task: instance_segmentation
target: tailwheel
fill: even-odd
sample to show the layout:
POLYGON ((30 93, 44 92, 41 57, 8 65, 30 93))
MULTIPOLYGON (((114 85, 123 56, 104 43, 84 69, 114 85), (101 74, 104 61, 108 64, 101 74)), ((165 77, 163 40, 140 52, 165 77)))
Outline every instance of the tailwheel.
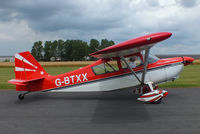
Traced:
POLYGON ((24 99, 26 94, 30 93, 30 91, 28 91, 24 93, 18 95, 18 99, 21 100, 23 100, 24 99))
POLYGON ((24 94, 19 94, 18 97, 19 100, 23 100, 24 98, 24 94))

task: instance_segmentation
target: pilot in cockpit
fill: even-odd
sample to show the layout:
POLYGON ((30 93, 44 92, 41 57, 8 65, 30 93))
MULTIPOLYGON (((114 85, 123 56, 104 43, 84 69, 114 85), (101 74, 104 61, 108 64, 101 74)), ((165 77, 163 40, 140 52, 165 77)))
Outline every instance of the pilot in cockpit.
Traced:
POLYGON ((130 60, 129 64, 131 68, 135 68, 136 66, 135 60, 136 61, 137 60, 135 56, 131 56, 133 57, 130 57, 129 62, 130 60))

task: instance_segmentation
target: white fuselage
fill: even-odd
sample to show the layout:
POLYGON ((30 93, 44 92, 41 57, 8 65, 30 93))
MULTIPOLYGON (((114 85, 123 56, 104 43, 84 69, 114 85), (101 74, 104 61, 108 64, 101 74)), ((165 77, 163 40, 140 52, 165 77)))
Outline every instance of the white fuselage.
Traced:
MULTIPOLYGON (((104 91, 109 91, 119 89, 127 88, 131 87, 135 87, 139 85, 140 84, 133 74, 131 73, 127 74, 126 74, 118 76, 114 76, 107 78, 102 79, 88 82, 81 84, 70 86, 59 88, 58 88, 54 90, 50 90, 50 91, 55 92, 85 92, 104 91)), ((146 82, 152 82, 155 84, 157 84, 173 80, 175 80, 179 75, 183 69, 184 65, 183 64, 179 62, 179 63, 170 64, 170 65, 153 68, 148 70, 146 74, 145 81, 146 82)), ((138 71, 137 75, 141 80, 142 72, 139 72, 138 71)))

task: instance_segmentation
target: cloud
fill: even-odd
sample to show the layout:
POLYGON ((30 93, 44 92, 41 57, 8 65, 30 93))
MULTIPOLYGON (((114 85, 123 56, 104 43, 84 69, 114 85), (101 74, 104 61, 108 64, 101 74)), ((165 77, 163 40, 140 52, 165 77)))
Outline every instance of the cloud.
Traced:
MULTIPOLYGON (((57 31, 63 29, 68 29, 83 30, 87 29, 92 30, 101 30, 106 29, 111 27, 119 26, 120 18, 121 15, 122 17, 123 12, 119 11, 117 14, 113 13, 119 9, 112 8, 112 4, 116 4, 116 2, 111 1, 107 2, 106 0, 102 1, 97 0, 93 2, 92 2, 88 0, 66 1, 62 0, 54 1, 49 2, 45 0, 43 1, 35 0, 37 1, 22 1, 24 0, 17 2, 13 2, 11 5, 7 4, 9 2, 4 2, 3 6, 4 5, 9 5, 7 8, 3 8, 5 12, 9 12, 17 14, 13 17, 5 15, 8 21, 14 19, 18 20, 22 20, 20 19, 26 20, 29 24, 31 28, 36 31, 57 31)), ((121 5, 117 5, 120 9, 120 6, 121 5)), ((118 0, 119 4, 122 2, 119 1, 118 0)))
POLYGON ((197 0, 178 0, 179 3, 183 6, 189 8, 196 6, 197 0))
POLYGON ((172 37, 166 41, 156 45, 157 52, 170 53, 182 53, 188 46, 193 45, 188 53, 198 53, 195 48, 200 45, 200 31, 198 31, 200 19, 200 2, 196 0, 186 1, 188 0, 172 0, 168 1, 164 0, 94 0, 79 0, 73 1, 67 0, 28 0, 22 0, 18 1, 12 0, 1 0, 0 11, 0 45, 1 47, 5 45, 8 47, 0 50, 0 55, 5 55, 7 54, 12 55, 16 52, 22 50, 30 50, 34 41, 43 40, 41 41, 60 39, 80 39, 88 41, 92 38, 100 39, 105 38, 111 39, 118 43, 139 36, 155 32, 168 31, 173 33, 172 37), (174 48, 174 52, 170 49, 168 48, 174 48))

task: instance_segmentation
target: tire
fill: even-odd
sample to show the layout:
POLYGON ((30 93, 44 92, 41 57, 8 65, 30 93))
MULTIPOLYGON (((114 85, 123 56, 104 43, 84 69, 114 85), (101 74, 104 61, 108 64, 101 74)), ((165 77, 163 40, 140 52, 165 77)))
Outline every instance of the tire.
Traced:
POLYGON ((24 99, 24 95, 23 94, 19 94, 18 98, 19 100, 23 100, 24 99))

